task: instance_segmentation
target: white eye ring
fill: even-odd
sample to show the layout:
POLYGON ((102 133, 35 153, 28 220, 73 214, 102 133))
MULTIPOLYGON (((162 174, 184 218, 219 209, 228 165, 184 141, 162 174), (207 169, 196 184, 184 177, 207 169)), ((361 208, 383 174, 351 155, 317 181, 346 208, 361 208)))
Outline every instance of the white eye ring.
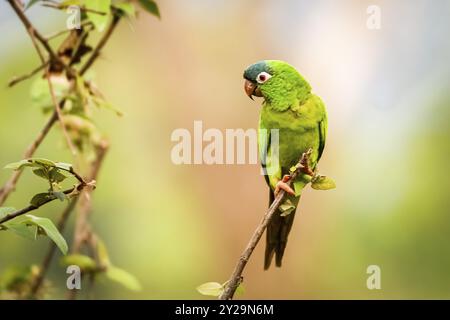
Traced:
POLYGON ((256 81, 260 84, 264 83, 272 77, 269 73, 262 71, 264 72, 259 73, 256 78, 256 81))

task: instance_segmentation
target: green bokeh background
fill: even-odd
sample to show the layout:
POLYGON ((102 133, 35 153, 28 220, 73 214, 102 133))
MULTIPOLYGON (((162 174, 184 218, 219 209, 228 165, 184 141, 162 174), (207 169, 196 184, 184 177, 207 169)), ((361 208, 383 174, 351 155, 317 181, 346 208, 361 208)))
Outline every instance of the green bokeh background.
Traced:
MULTIPOLYGON (((178 128, 193 129, 193 120, 202 120, 205 128, 256 128, 260 102, 249 101, 243 91, 242 72, 247 65, 262 59, 282 59, 296 66, 326 103, 329 113, 329 137, 319 171, 334 177, 339 188, 326 192, 305 190, 285 255, 283 269, 262 270, 263 244, 259 245, 245 271, 245 299, 450 298, 450 228, 449 167, 450 70, 448 59, 450 52, 450 3, 446 1, 357 1, 186 1, 160 0, 162 21, 142 13, 136 22, 122 22, 94 69, 97 82, 109 101, 126 112, 122 119, 105 110, 95 112, 96 122, 111 142, 111 148, 102 170, 94 196, 92 223, 107 245, 114 263, 136 275, 144 286, 141 292, 131 292, 105 280, 94 287, 94 297, 105 299, 202 299, 194 288, 206 281, 225 281, 266 208, 268 192, 257 165, 174 165, 170 159, 172 131, 178 128), (366 268, 373 264, 381 267, 382 290, 368 290, 366 268), (372 3, 381 7, 381 30, 368 30, 366 8, 372 3)), ((5 85, 12 76, 24 73, 38 64, 38 59, 24 30, 6 3, 0 3, 0 57, 0 150, 0 166, 20 159, 25 148, 47 120, 39 110, 31 106, 29 95, 31 80, 9 90, 5 85)), ((48 244, 46 237, 32 243, 7 232, 0 232, 0 273, 8 266, 40 262, 48 244)), ((73 161, 62 140, 60 129, 55 127, 35 156, 69 162, 73 161)), ((46 185, 27 172, 6 205, 21 207, 46 185)), ((37 27, 47 32, 64 28, 66 15, 35 7, 28 13, 37 27)), ((55 261, 49 274, 54 286, 51 298, 64 298, 65 270, 55 261)), ((36 213, 56 220, 63 205, 55 202, 36 213)), ((0 170, 0 183, 5 182, 11 172, 0 170)), ((73 223, 71 219, 66 234, 70 242, 73 223)))

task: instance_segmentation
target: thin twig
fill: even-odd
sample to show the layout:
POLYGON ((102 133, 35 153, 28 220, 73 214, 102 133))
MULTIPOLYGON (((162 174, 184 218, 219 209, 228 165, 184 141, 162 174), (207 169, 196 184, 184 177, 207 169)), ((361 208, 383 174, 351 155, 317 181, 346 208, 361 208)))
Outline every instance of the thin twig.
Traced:
MULTIPOLYGON (((34 46, 43 65, 47 62, 36 40, 37 38, 42 43, 52 57, 55 56, 60 60, 55 54, 53 50, 49 45, 46 39, 41 36, 39 32, 35 29, 31 23, 17 6, 17 3, 13 0, 8 0, 13 7, 16 12, 19 16, 24 24, 34 46)), ((71 152, 74 157, 76 156, 76 150, 68 134, 60 107, 55 95, 50 75, 49 68, 45 68, 45 72, 48 83, 51 98, 63 132, 65 138, 69 148, 71 152)), ((64 63, 61 64, 65 65, 64 63)))
POLYGON ((47 52, 50 56, 52 61, 54 61, 60 64, 69 72, 69 74, 73 75, 73 71, 58 57, 48 42, 46 38, 39 33, 28 18, 26 16, 20 7, 15 0, 7 0, 25 27, 30 36, 36 38, 43 46, 47 52))
MULTIPOLYGON (((236 265, 229 281, 228 281, 224 291, 219 298, 221 300, 228 300, 232 299, 236 290, 242 281, 242 273, 254 250, 261 238, 266 228, 276 211, 283 201, 286 193, 283 189, 278 194, 255 231, 236 265)), ((299 161, 296 166, 296 170, 290 174, 290 178, 287 183, 290 186, 300 172, 308 174, 312 172, 308 165, 309 156, 311 155, 312 149, 309 149, 307 152, 303 153, 299 161)))
MULTIPOLYGON (((80 198, 79 211, 77 214, 77 219, 75 227, 74 238, 72 248, 72 253, 78 253, 89 232, 88 219, 91 210, 91 206, 90 197, 91 193, 88 189, 87 191, 83 192, 80 198)), ((96 146, 96 153, 97 155, 95 161, 91 164, 92 170, 91 176, 96 177, 100 168, 107 151, 109 147, 107 140, 103 140, 96 146)))
MULTIPOLYGON (((42 36, 34 27, 15 0, 7 0, 22 22, 26 29, 40 58, 43 63, 43 67, 31 74, 35 74, 44 68, 49 84, 49 88, 55 108, 54 112, 49 120, 30 146, 27 149, 24 154, 24 158, 31 158, 46 136, 55 123, 59 120, 63 126, 64 124, 61 118, 61 110, 64 106, 66 100, 64 99, 57 103, 53 90, 52 84, 50 80, 49 71, 50 67, 61 66, 66 70, 68 77, 74 78, 77 74, 70 66, 72 64, 65 64, 63 60, 56 54, 48 43, 48 39, 42 36), (45 49, 50 57, 49 61, 44 65, 45 59, 37 42, 39 42, 45 49)), ((63 191, 67 195, 75 192, 80 193, 72 199, 69 205, 62 214, 58 223, 58 228, 62 231, 71 213, 77 204, 79 199, 79 194, 85 194, 89 197, 90 192, 82 192, 84 188, 92 183, 85 183, 82 177, 71 170, 72 174, 77 178, 80 184, 71 189, 63 191)), ((114 10, 113 20, 86 63, 81 69, 80 75, 83 75, 92 65, 99 56, 101 51, 112 34, 120 19, 120 15, 114 10)), ((41 270, 32 288, 32 295, 35 296, 41 286, 54 254, 55 248, 55 244, 51 243, 48 251, 41 265, 41 270)), ((15 171, 4 187, 0 189, 0 206, 4 203, 17 184, 22 171, 15 171)), ((97 175, 108 147, 107 141, 102 141, 97 150, 98 152, 96 161, 92 164, 91 171, 91 180, 94 181, 97 175)), ((55 200, 51 196, 48 201, 42 202, 39 206, 31 205, 26 208, 16 211, 0 220, 1 223, 8 221, 18 216, 37 209, 45 204, 55 200)), ((90 210, 90 198, 85 209, 86 218, 90 210)), ((54 37, 63 33, 58 33, 51 36, 54 37)), ((94 236, 91 232, 89 236, 94 236)))
MULTIPOLYGON (((58 119, 58 115, 56 109, 44 127, 39 133, 38 135, 30 145, 25 152, 23 158, 31 158, 58 119)), ((86 64, 82 69, 80 73, 82 75, 86 72, 95 61, 99 55, 99 53, 109 39, 119 20, 115 14, 113 21, 108 29, 107 34, 105 34, 97 46, 95 55, 91 56, 86 64)), ((15 187, 21 175, 21 171, 14 172, 10 178, 0 190, 0 206, 3 205, 9 196, 15 189, 15 187)), ((29 21, 17 5, 14 0, 7 0, 11 5, 27 29, 35 30, 29 21)), ((60 108, 62 109, 66 100, 64 98, 60 103, 60 108)))
MULTIPOLYGON (((56 112, 54 112, 47 122, 46 124, 33 141, 27 148, 23 155, 23 159, 27 159, 32 157, 37 149, 45 138, 53 125, 55 124, 58 119, 56 112)), ((10 178, 5 184, 3 188, 0 189, 0 206, 2 206, 7 199, 11 192, 14 191, 16 185, 22 173, 22 169, 14 172, 10 178)))
MULTIPOLYGON (((45 37, 48 41, 58 37, 62 35, 72 31, 74 29, 65 29, 63 30, 62 30, 46 36, 45 37)), ((85 21, 80 24, 80 27, 84 27, 90 25, 92 25, 92 22, 90 21, 85 21)))
MULTIPOLYGON (((71 5, 67 5, 55 3, 45 3, 45 2, 41 4, 42 6, 50 8, 59 10, 63 10, 69 8, 70 6, 71 5)), ((108 13, 104 12, 92 9, 82 6, 78 8, 83 12, 88 12, 100 15, 102 15, 102 16, 107 14, 108 13)))
MULTIPOLYGON (((89 216, 91 212, 91 195, 89 190, 85 190, 80 196, 79 211, 78 209, 71 253, 74 254, 79 253, 83 244, 90 240, 96 238, 92 231, 89 221, 89 216)), ((102 139, 96 147, 96 158, 91 167, 91 177, 95 181, 109 147, 108 141, 102 139)), ((71 290, 68 294, 68 300, 75 300, 77 295, 77 290, 71 290)))
POLYGON ((118 24, 121 18, 122 17, 118 14, 116 12, 113 16, 113 19, 108 28, 105 32, 103 36, 99 41, 96 47, 89 58, 80 70, 80 75, 82 75, 88 70, 98 57, 99 56, 101 51, 107 42, 114 30, 118 24))
POLYGON ((19 76, 17 76, 12 79, 8 82, 8 87, 12 87, 22 81, 26 80, 30 78, 49 65, 49 61, 46 61, 45 64, 41 64, 41 65, 30 72, 26 74, 19 76))
MULTIPOLYGON (((64 136, 69 149, 74 157, 76 157, 77 153, 75 148, 69 135, 65 124, 60 106, 56 98, 50 73, 48 68, 45 68, 45 72, 51 98, 53 104, 64 136)), ((33 35, 30 32, 30 36, 33 43, 40 58, 43 63, 45 62, 43 55, 33 35)))

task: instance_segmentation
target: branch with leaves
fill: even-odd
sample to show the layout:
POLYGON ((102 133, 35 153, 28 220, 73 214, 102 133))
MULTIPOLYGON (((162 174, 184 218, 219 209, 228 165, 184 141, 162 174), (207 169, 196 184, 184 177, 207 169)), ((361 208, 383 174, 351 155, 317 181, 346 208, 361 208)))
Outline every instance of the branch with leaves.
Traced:
MULTIPOLYGON (((98 89, 91 75, 86 78, 86 73, 99 58, 101 53, 122 18, 135 18, 138 5, 148 12, 159 17, 158 7, 153 0, 101 0, 97 1, 81 0, 70 1, 70 5, 79 6, 81 14, 79 29, 58 31, 47 37, 42 35, 27 17, 24 11, 37 4, 64 12, 67 6, 63 3, 57 3, 52 1, 30 0, 24 9, 20 1, 7 0, 26 30, 41 61, 40 65, 24 75, 13 78, 9 83, 10 87, 40 74, 33 82, 31 88, 31 99, 33 104, 42 109, 44 113, 53 112, 44 127, 33 140, 24 153, 22 161, 6 166, 15 171, 0 190, 0 206, 4 204, 16 187, 25 168, 30 168, 34 174, 47 180, 49 188, 46 192, 36 194, 25 208, 19 210, 9 207, 0 207, 0 229, 13 232, 18 235, 33 240, 39 235, 46 235, 53 240, 40 266, 22 269, 26 274, 21 273, 9 283, 3 283, 0 274, 0 296, 11 296, 21 298, 43 298, 46 285, 45 276, 53 258, 57 247, 65 254, 69 251, 62 233, 72 212, 79 207, 79 212, 91 207, 91 192, 95 186, 95 182, 109 144, 91 120, 91 108, 103 108, 113 110, 116 114, 121 115, 120 111, 110 105, 98 89), (66 143, 75 159, 75 165, 32 157, 56 123, 60 124, 66 143), (29 214, 58 199, 69 203, 63 211, 56 227, 50 219, 29 214), (103 33, 95 46, 88 45, 87 38, 94 29, 103 33), (88 159, 93 159, 88 166, 87 180, 75 168, 88 159), (51 40, 66 33, 66 37, 57 48, 52 46, 51 40), (78 182, 71 187, 63 189, 62 182, 70 177, 78 182), (25 279, 23 283, 17 279, 25 279)), ((110 274, 110 278, 136 290, 139 286, 138 282, 133 276, 111 264, 104 244, 89 225, 90 245, 97 248, 92 254, 96 256, 94 260, 101 262, 90 275, 96 275, 100 272, 110 274)), ((83 240, 78 245, 78 253, 87 242, 83 240)), ((87 213, 83 223, 88 226, 87 213)), ((72 261, 75 255, 65 256, 72 261)), ((91 257, 78 254, 85 260, 91 257)))
MULTIPOLYGON (((246 247, 239 259, 235 267, 229 280, 222 284, 215 282, 211 282, 205 283, 196 288, 198 292, 204 295, 215 296, 222 300, 228 300, 233 299, 235 293, 243 292, 243 285, 242 287, 243 278, 242 274, 253 252, 267 227, 277 210, 284 202, 286 194, 286 190, 280 190, 261 221, 258 225, 246 247)), ((309 159, 312 153, 311 147, 308 151, 302 154, 297 164, 290 169, 290 174, 285 177, 285 180, 290 187, 300 173, 310 178, 311 184, 314 189, 323 190, 331 189, 335 187, 333 180, 327 177, 317 174, 309 165, 309 159)))
POLYGON ((74 170, 71 164, 54 162, 46 159, 28 159, 7 165, 7 169, 22 170, 27 167, 32 168, 32 172, 39 177, 43 178, 49 183, 49 188, 47 192, 36 194, 31 200, 29 205, 23 209, 17 210, 14 208, 0 208, 0 230, 9 230, 21 236, 34 236, 34 240, 38 234, 44 234, 50 237, 65 255, 67 252, 67 244, 62 236, 51 220, 30 215, 28 213, 38 209, 51 202, 58 199, 61 201, 72 199, 76 197, 87 187, 95 188, 95 181, 87 182, 77 173, 74 170), (61 183, 69 177, 74 177, 78 182, 78 184, 68 189, 62 190, 61 183), (29 227, 36 230, 29 231, 29 227), (25 214, 25 218, 19 219, 25 214))

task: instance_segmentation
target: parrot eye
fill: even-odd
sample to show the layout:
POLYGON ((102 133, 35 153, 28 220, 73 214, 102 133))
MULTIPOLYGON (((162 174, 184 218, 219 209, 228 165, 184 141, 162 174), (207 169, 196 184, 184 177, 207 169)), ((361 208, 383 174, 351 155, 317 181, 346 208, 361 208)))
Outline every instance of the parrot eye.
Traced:
POLYGON ((260 72, 256 78, 256 81, 260 84, 264 83, 272 77, 271 75, 266 72, 261 72, 261 74, 260 72))

